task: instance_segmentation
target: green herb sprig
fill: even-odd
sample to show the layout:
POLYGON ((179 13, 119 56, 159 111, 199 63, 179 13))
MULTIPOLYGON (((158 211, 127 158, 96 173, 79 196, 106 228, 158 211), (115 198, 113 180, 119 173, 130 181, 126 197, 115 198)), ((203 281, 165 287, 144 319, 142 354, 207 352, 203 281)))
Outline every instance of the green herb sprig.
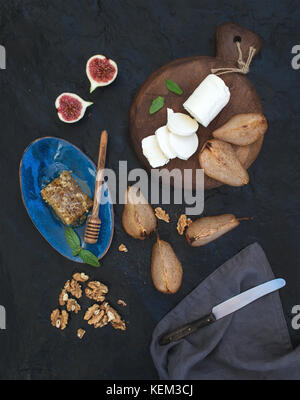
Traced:
POLYGON ((167 79, 165 82, 168 89, 170 91, 178 95, 182 95, 183 93, 183 91, 177 83, 171 80, 167 79))
MULTIPOLYGON (((164 97, 160 96, 159 96, 153 100, 151 105, 149 109, 149 112, 151 115, 155 113, 164 107, 165 103, 165 101, 164 97)), ((168 78, 165 82, 166 86, 168 89, 170 91, 178 95, 182 95, 183 93, 183 91, 177 83, 169 79, 168 78)))
POLYGON ((65 237, 67 242, 69 246, 72 250, 72 254, 73 256, 77 256, 77 255, 81 258, 83 262, 92 266, 99 267, 100 265, 98 258, 91 252, 88 250, 82 248, 81 245, 80 240, 76 232, 70 227, 66 227, 65 232, 65 237))
POLYGON ((153 100, 149 110, 150 115, 151 114, 153 114, 160 110, 164 105, 164 97, 160 96, 159 96, 153 100))

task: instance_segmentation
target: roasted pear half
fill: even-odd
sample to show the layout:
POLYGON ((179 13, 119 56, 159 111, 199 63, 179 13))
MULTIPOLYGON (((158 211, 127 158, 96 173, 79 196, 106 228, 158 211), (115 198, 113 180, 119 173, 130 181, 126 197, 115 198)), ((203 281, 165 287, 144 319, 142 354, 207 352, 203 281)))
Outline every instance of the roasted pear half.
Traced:
POLYGON ((177 292, 181 285, 183 272, 181 264, 176 255, 172 247, 168 242, 164 241, 157 237, 157 240, 153 247, 152 253, 151 272, 153 283, 156 289, 161 292, 166 293, 172 294, 177 292))
POLYGON ((263 136, 269 126, 265 117, 262 113, 247 113, 245 114, 238 114, 234 116, 226 123, 221 127, 216 130, 212 133, 213 137, 230 143, 235 145, 244 146, 249 145, 253 143, 263 136))
POLYGON ((231 144, 216 139, 212 139, 207 141, 201 150, 199 156, 200 167, 204 169, 205 174, 212 178, 231 186, 243 186, 249 182, 249 176, 246 170, 242 165, 237 156, 231 144))
POLYGON ((125 230, 128 234, 134 238, 138 239, 143 240, 152 232, 156 229, 157 224, 157 220, 154 213, 153 209, 147 201, 142 193, 138 187, 132 186, 127 189, 125 196, 125 203, 122 218, 122 223, 125 230))
POLYGON ((203 217, 196 220, 189 226, 186 232, 186 237, 187 241, 192 247, 196 247, 203 246, 213 241, 228 232, 235 228, 239 225, 241 220, 248 220, 252 218, 237 218, 232 214, 224 214, 217 216, 203 217))

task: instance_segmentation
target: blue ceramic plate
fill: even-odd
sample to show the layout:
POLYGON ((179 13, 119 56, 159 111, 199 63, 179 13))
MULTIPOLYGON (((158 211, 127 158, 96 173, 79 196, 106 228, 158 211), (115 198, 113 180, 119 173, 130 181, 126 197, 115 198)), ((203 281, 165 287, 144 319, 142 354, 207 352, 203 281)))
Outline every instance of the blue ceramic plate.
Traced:
MULTIPOLYGON (((40 193, 41 189, 58 176, 61 171, 66 170, 71 171, 73 177, 85 192, 93 199, 96 173, 96 167, 92 161, 81 151, 78 148, 66 141, 55 137, 47 137, 38 139, 31 143, 24 153, 20 165, 20 183, 22 196, 24 204, 31 219, 36 227, 43 236, 59 253, 68 258, 77 262, 83 262, 78 256, 74 257, 71 250, 67 244, 65 238, 65 225, 61 223, 52 210, 43 200, 40 193)), ((99 216, 101 220, 101 228, 98 243, 91 245, 85 244, 84 247, 94 253, 99 259, 103 257, 109 249, 113 235, 114 225, 113 209, 108 189, 105 184, 102 194, 102 204, 100 208, 99 216)), ((82 226, 74 228, 83 243, 83 239, 85 228, 85 223, 82 226)))

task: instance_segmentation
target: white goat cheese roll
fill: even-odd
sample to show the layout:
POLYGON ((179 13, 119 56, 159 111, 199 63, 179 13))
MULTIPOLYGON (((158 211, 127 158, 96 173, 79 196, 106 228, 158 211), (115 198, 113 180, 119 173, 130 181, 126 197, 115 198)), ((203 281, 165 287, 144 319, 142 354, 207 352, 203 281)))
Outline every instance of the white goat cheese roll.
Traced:
POLYGON ((207 127, 210 123, 221 111, 225 107, 229 101, 230 97, 230 93, 229 89, 221 78, 214 74, 209 74, 201 83, 183 105, 184 108, 189 112, 191 116, 195 118, 199 123, 205 127, 207 127))

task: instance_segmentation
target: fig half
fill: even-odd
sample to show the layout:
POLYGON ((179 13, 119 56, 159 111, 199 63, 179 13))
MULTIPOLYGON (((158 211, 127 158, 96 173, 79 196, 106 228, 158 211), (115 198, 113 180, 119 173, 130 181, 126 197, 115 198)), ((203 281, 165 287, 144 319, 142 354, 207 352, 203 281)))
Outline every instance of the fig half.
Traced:
POLYGON ((87 61, 86 68, 86 73, 91 85, 90 89, 90 93, 94 91, 97 87, 106 86, 112 83, 116 79, 118 72, 117 64, 112 60, 107 58, 103 55, 94 55, 87 61))
POLYGON ((122 221, 123 227, 127 234, 137 239, 144 240, 152 232, 156 229, 157 224, 157 220, 155 216, 154 211, 141 192, 137 187, 132 186, 127 189, 125 196, 125 203, 123 212, 122 217, 122 221))
POLYGON ((73 123, 79 121, 84 115, 87 107, 93 104, 92 102, 87 102, 85 101, 77 95, 73 93, 63 93, 59 96, 58 96, 55 102, 55 106, 57 110, 58 116, 61 121, 68 123, 73 123))

